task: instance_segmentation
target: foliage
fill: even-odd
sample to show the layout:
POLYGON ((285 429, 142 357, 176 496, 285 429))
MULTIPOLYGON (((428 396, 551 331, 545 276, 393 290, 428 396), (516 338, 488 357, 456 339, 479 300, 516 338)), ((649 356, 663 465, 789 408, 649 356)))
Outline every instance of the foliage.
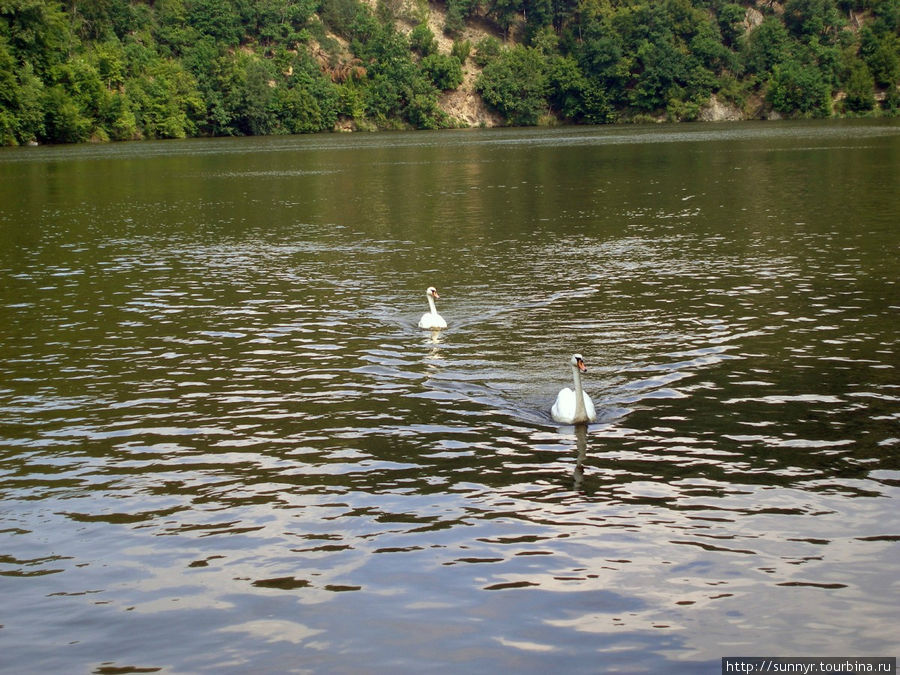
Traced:
POLYGON ((762 75, 772 72, 775 66, 787 59, 790 55, 790 49, 792 41, 785 25, 775 17, 768 17, 765 21, 748 34, 743 44, 742 60, 747 71, 753 74, 762 75))
POLYGON ((876 82, 879 86, 886 87, 897 84, 900 79, 900 37, 896 31, 880 33, 876 32, 872 27, 866 26, 860 33, 859 54, 866 63, 876 82))
POLYGON ((437 43, 434 35, 426 23, 419 23, 411 32, 409 37, 411 48, 422 56, 428 56, 437 53, 437 43))
POLYGON ((738 44, 739 40, 743 33, 743 29, 742 24, 746 14, 745 8, 740 5, 734 3, 730 3, 722 6, 719 10, 716 22, 722 36, 723 45, 729 48, 733 48, 738 44))
POLYGON ((803 65, 793 60, 775 66, 768 93, 773 109, 784 114, 817 117, 823 117, 828 113, 830 99, 828 88, 819 71, 812 67, 803 65))
POLYGON ((420 61, 420 66, 422 71, 438 90, 449 90, 456 89, 463 82, 463 74, 459 59, 454 56, 437 53, 431 53, 420 61))
POLYGON ((465 19, 471 12, 475 3, 471 0, 447 0, 447 9, 444 26, 444 30, 448 35, 455 36, 462 32, 465 26, 465 19))
POLYGON ((451 51, 451 55, 457 58, 461 65, 464 64, 469 57, 472 51, 472 45, 470 41, 467 40, 463 41, 455 41, 452 46, 451 51))
POLYGON ((321 0, 320 15, 322 19, 329 28, 339 35, 350 38, 353 34, 354 26, 362 9, 356 0, 321 0))
POLYGON ((475 64, 482 68, 499 56, 501 52, 501 44, 499 40, 491 35, 478 41, 475 46, 476 52, 474 58, 475 64))
POLYGON ((496 34, 471 43, 458 38, 449 54, 443 53, 424 19, 428 8, 414 10, 416 24, 408 38, 394 26, 404 10, 397 0, 379 0, 374 11, 360 0, 0 0, 0 145, 230 135, 305 133, 332 129, 340 116, 367 128, 443 128, 455 123, 439 108, 440 93, 461 86, 464 65, 477 69, 476 90, 508 124, 535 124, 548 116, 574 123, 607 123, 623 120, 694 120, 712 95, 748 110, 761 106, 786 116, 811 117, 839 114, 896 115, 900 106, 900 4, 897 0, 785 0, 777 5, 735 0, 445 0, 444 32, 459 38, 471 19, 496 27, 496 34))
POLYGON ((425 68, 412 60, 409 40, 390 25, 370 26, 371 33, 365 43, 357 42, 354 46, 354 50, 364 62, 369 63, 365 83, 365 106, 366 116, 374 120, 378 125, 387 127, 407 124, 415 128, 435 129, 449 126, 450 122, 437 104, 439 92, 433 81, 434 76, 441 78, 441 83, 451 76, 443 72, 436 62, 427 57, 423 60, 425 68), (428 70, 428 64, 433 64, 434 71, 428 70))
POLYGON ((784 7, 784 22, 789 31, 796 37, 813 36, 825 37, 827 39, 833 39, 836 35, 843 22, 836 5, 835 0, 787 0, 784 7))
POLYGON ((874 84, 874 78, 865 63, 859 60, 855 60, 850 64, 847 79, 845 104, 848 110, 854 112, 863 112, 873 110, 875 103, 873 94, 874 84))
POLYGON ((546 98, 549 90, 546 59, 538 50, 527 47, 518 46, 504 51, 496 60, 488 63, 477 80, 476 87, 481 93, 486 103, 499 112, 512 125, 534 125, 547 106, 546 98))
POLYGON ((133 81, 128 88, 129 94, 134 100, 139 111, 137 122, 146 138, 184 138, 195 134, 203 107, 203 102, 196 87, 196 81, 177 61, 167 60, 159 60, 148 69, 146 76, 133 81))

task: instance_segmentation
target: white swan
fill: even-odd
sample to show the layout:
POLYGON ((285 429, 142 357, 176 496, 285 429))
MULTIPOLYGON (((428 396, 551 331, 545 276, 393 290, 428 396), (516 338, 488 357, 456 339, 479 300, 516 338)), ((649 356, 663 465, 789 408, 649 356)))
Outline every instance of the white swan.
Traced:
POLYGON ((430 309, 430 311, 423 314, 418 324, 419 328, 435 330, 442 329, 447 327, 447 323, 438 313, 436 309, 434 300, 440 297, 434 287, 429 287, 426 292, 430 309))
POLYGON ((583 358, 580 354, 574 354, 570 360, 573 376, 575 391, 567 387, 561 389, 551 410, 551 415, 556 422, 567 424, 582 424, 596 420, 596 411, 592 400, 588 394, 583 391, 581 379, 581 373, 587 371, 583 358))

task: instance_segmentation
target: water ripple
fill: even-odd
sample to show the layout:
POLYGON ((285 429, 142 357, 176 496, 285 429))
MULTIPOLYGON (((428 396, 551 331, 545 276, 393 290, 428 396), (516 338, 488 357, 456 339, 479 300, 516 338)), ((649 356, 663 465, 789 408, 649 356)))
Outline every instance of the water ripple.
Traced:
MULTIPOLYGON (((453 150, 426 134, 385 149, 378 139, 274 139, 267 154, 237 160, 246 144, 200 145, 196 159, 177 142, 172 157, 186 164, 156 193, 120 183, 109 203, 55 196, 5 202, 30 224, 0 247, 0 491, 4 505, 0 575, 11 614, 3 629, 21 647, 13 665, 48 670, 97 667, 96 652, 117 660, 138 632, 154 644, 129 660, 177 670, 279 669, 300 651, 306 668, 346 668, 345 653, 372 655, 371 664, 402 671, 439 653, 457 656, 459 669, 580 670, 585 662, 687 672, 717 662, 723 643, 746 653, 763 644, 782 653, 872 652, 893 644, 896 609, 890 595, 898 540, 896 325, 896 287, 888 258, 896 243, 879 216, 823 218, 784 156, 838 140, 767 126, 765 131, 593 132, 490 133, 491 155, 465 156, 486 139, 469 135, 453 150), (584 383, 598 408, 598 420, 587 429, 556 425, 548 411, 559 388, 572 385, 568 357, 577 350, 589 364, 584 383), (449 329, 436 335, 416 328, 427 285, 438 285, 449 329), (725 135, 788 144, 791 152, 707 151, 725 135), (615 153, 649 135, 663 165, 611 161, 615 153), (584 174, 561 182, 560 142, 584 174), (341 147, 320 162, 303 161, 321 142, 341 147), (719 168, 691 180, 697 153, 719 168), (390 168, 401 184, 362 172, 373 165, 390 168), (524 160, 546 151, 547 172, 524 160), (332 198, 339 176, 346 198, 332 198)), ((107 159, 134 149, 78 150, 111 182, 107 159)), ((854 188, 891 210, 868 173, 854 188)), ((853 178, 856 165, 840 161, 842 181, 853 178)), ((878 124, 861 138, 893 137, 878 124)))

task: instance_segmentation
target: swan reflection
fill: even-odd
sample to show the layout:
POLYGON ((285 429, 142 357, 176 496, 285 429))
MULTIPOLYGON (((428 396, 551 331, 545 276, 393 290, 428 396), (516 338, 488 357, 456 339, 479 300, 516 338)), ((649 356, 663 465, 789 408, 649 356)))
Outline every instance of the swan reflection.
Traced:
POLYGON ((586 457, 588 425, 583 424, 575 425, 575 432, 577 451, 577 456, 576 465, 573 472, 573 490, 577 492, 581 492, 584 475, 584 462, 586 457))
POLYGON ((423 360, 429 377, 434 376, 437 372, 443 368, 445 359, 443 352, 443 340, 441 331, 432 330, 422 343, 426 346, 427 351, 423 354, 423 360))

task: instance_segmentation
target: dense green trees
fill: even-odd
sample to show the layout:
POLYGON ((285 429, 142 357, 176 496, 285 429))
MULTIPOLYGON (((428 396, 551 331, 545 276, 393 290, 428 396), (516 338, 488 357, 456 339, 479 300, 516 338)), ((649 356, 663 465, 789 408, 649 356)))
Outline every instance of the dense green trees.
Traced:
POLYGON ((513 125, 535 125, 545 106, 548 89, 547 66, 545 56, 532 47, 516 46, 501 52, 497 59, 490 62, 486 65, 478 80, 477 87, 487 104, 495 108, 513 125))
POLYGON ((428 7, 395 0, 378 0, 376 7, 355 0, 57 0, 0 0, 0 144, 315 132, 332 128, 341 116, 363 127, 440 128, 456 124, 440 107, 441 93, 461 86, 465 70, 476 70, 475 88, 506 123, 529 125, 552 119, 592 123, 647 119, 694 120, 713 95, 754 117, 774 112, 784 116, 820 117, 835 114, 896 114, 900 103, 900 0, 787 0, 763 3, 721 0, 446 0, 445 34, 457 39, 471 19, 496 27, 496 37, 456 44, 447 54, 423 20, 428 7), (397 27, 414 17, 419 22, 407 35, 397 27))
MULTIPOLYGON (((900 77, 900 0, 843 1, 827 0, 789 0, 783 4, 727 3, 721 0, 665 0, 658 2, 596 0, 592 3, 553 3, 548 21, 559 41, 554 55, 525 59, 521 46, 510 47, 488 60, 478 82, 483 98, 510 122, 531 124, 548 112, 569 121, 604 122, 662 116, 671 120, 694 120, 713 94, 752 117, 772 110, 784 116, 822 117, 835 112, 849 114, 876 111, 875 93, 884 92, 883 112, 894 114, 900 77), (836 110, 831 102, 840 91, 845 93, 836 110), (577 63, 577 74, 570 66, 577 63)), ((532 29, 525 31, 527 45, 537 46, 542 34, 532 29)), ((495 8, 497 22, 503 24, 509 5, 495 8)), ((517 11, 524 15, 530 3, 524 1, 517 11)))

